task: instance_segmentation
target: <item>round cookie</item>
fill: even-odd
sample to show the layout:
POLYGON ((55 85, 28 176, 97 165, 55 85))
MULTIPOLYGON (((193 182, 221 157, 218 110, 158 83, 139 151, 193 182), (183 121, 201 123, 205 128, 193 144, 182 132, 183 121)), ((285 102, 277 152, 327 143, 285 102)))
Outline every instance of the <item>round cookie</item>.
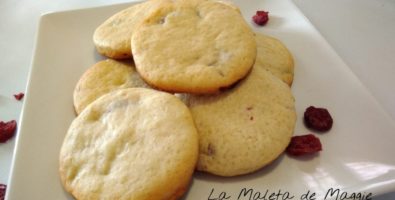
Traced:
POLYGON ((186 191, 195 168, 198 154, 198 137, 190 111, 180 100, 173 95, 163 92, 142 88, 130 88, 115 91, 100 98, 91 104, 72 122, 66 135, 60 152, 59 171, 62 183, 66 191, 70 192, 76 199, 125 199, 143 200, 156 199, 171 200, 179 198, 186 191))
POLYGON ((214 0, 220 3, 222 3, 229 6, 233 9, 240 13, 241 13, 240 8, 236 5, 230 0, 214 0))
MULTIPOLYGON (((156 9, 156 1, 147 1, 142 3, 136 4, 130 7, 118 12, 109 18, 105 21, 94 31, 93 40, 97 50, 99 53, 110 58, 121 59, 132 58, 131 49, 131 37, 133 32, 142 20, 153 11, 156 9)), ((239 8, 232 3, 226 0, 219 0, 217 1, 227 5, 240 12, 239 8)))
POLYGON ((232 88, 216 95, 187 95, 182 97, 188 104, 193 116, 199 135, 199 158, 197 169, 203 171, 222 176, 233 176, 245 174, 253 172, 263 167, 271 162, 279 156, 285 149, 289 143, 293 133, 296 120, 296 112, 294 106, 294 99, 289 86, 273 75, 265 69, 254 66, 250 74, 243 80, 232 88))
POLYGON ((204 93, 213 93, 231 85, 245 76, 249 71, 255 61, 256 53, 256 45, 254 34, 240 13, 230 6, 220 2, 205 0, 196 0, 184 1, 180 0, 168 1, 164 0, 162 6, 155 12, 144 20, 132 36, 132 51, 137 69, 141 76, 147 83, 163 90, 171 92, 204 93))
POLYGON ((111 58, 118 59, 130 58, 133 56, 131 54, 130 39, 134 31, 139 23, 153 10, 155 10, 156 1, 147 1, 142 3, 136 4, 115 14, 109 18, 98 27, 95 29, 93 37, 93 41, 96 47, 97 51, 101 54, 111 58))
POLYGON ((279 40, 273 37, 260 33, 256 33, 255 37, 257 44, 257 55, 255 63, 255 67, 263 67, 271 72, 290 86, 292 85, 294 73, 294 63, 292 55, 283 43, 279 40))
POLYGON ((136 71, 134 66, 131 62, 129 63, 122 62, 110 59, 109 59, 98 62, 87 70, 82 76, 78 82, 74 90, 73 97, 74 107, 77 114, 78 114, 87 106, 95 100, 101 96, 105 94, 118 89, 136 87, 149 87, 140 77, 136 71))

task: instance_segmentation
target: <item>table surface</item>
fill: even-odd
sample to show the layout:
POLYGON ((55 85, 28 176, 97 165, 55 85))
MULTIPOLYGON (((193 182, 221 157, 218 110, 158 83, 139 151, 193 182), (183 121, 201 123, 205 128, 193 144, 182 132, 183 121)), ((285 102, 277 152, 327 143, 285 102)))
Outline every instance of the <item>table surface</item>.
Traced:
MULTIPOLYGON (((377 0, 373 1, 367 0, 293 0, 298 7, 325 38, 366 87, 393 119, 395 119, 395 92, 391 89, 395 84, 395 40, 393 36, 395 32, 395 0, 377 0)), ((127 0, 99 0, 93 1, 71 0, 59 0, 55 1, 45 0, 40 1, 26 0, 15 1, 11 0, 0 0, 0 18, 3 19, 0 25, 0 53, 1 57, 0 64, 0 121, 7 121, 20 118, 23 101, 14 100, 13 94, 25 91, 31 62, 39 18, 44 13, 86 7, 106 5, 117 3, 128 2, 127 0)), ((5 143, 0 145, 0 183, 8 183, 15 142, 15 138, 5 143)), ((374 198, 379 200, 390 199, 395 199, 395 192, 374 198)))

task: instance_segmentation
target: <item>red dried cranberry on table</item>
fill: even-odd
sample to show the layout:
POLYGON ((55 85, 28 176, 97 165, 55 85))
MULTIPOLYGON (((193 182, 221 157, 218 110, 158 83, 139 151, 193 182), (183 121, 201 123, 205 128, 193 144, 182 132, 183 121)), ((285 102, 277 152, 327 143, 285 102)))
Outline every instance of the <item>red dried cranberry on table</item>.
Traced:
POLYGON ((16 128, 17 125, 15 120, 10 120, 12 121, 6 122, 0 121, 0 143, 4 143, 9 139, 15 134, 16 128))
POLYGON ((24 98, 24 93, 17 93, 19 94, 14 94, 15 99, 19 101, 22 100, 23 96, 24 98))
POLYGON ((311 154, 322 150, 322 146, 320 140, 312 134, 306 134, 308 135, 296 136, 291 137, 291 141, 286 150, 287 153, 294 156, 299 156, 307 154, 311 154))
POLYGON ((5 198, 6 189, 6 185, 4 184, 0 184, 0 200, 4 200, 5 198))
POLYGON ((307 127, 318 131, 327 131, 331 129, 333 122, 333 120, 330 114, 327 109, 323 108, 317 108, 313 106, 309 106, 306 110, 304 114, 304 121, 307 127))
POLYGON ((258 11, 257 10, 256 15, 253 16, 253 21, 258 25, 262 26, 266 24, 268 22, 269 18, 269 12, 263 11, 258 11))

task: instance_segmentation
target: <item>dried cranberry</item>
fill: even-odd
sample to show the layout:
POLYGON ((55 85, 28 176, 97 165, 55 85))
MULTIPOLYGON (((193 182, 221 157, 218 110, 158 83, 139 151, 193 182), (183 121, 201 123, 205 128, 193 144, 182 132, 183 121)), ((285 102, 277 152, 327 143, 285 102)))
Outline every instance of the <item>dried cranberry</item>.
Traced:
POLYGON ((314 153, 322 150, 322 146, 320 140, 312 134, 306 134, 308 135, 296 136, 292 137, 291 141, 286 150, 287 153, 291 155, 297 156, 314 153))
POLYGON ((263 11, 258 11, 257 10, 256 15, 253 16, 253 21, 258 25, 262 26, 266 24, 268 22, 269 18, 269 12, 263 11))
POLYGON ((0 184, 0 200, 4 200, 5 199, 6 187, 8 187, 4 184, 0 184))
POLYGON ((15 133, 16 127, 17 125, 15 120, 10 120, 12 121, 6 122, 0 121, 0 143, 4 143, 5 142, 12 137, 15 133))
POLYGON ((326 131, 330 130, 333 124, 333 120, 330 114, 327 109, 323 108, 316 108, 312 106, 311 106, 306 109, 306 110, 304 114, 304 121, 307 127, 318 131, 326 131))
POLYGON ((17 93, 19 94, 14 94, 15 99, 19 101, 24 97, 24 93, 17 93))

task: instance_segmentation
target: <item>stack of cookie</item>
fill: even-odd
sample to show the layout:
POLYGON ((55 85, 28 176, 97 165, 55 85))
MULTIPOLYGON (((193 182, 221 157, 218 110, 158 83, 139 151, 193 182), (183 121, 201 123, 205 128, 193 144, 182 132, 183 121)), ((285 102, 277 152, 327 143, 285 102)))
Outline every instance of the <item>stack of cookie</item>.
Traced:
POLYGON ((60 176, 65 189, 78 199, 176 199, 182 196, 187 189, 195 169, 221 176, 233 176, 251 173, 269 164, 285 150, 293 133, 296 117, 293 98, 290 87, 293 79, 293 59, 287 48, 277 39, 252 31, 236 6, 228 2, 211 0, 151 0, 133 6, 113 15, 96 29, 93 38, 97 51, 109 59, 96 63, 83 74, 74 91, 74 106, 78 116, 72 123, 64 140, 60 155, 60 176), (119 59, 133 58, 133 62, 119 59))

